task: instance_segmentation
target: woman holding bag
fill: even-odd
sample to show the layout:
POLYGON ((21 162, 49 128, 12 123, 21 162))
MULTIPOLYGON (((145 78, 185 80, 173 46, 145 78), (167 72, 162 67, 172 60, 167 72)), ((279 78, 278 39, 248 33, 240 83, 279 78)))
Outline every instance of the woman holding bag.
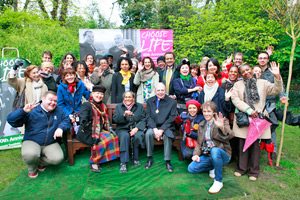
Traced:
POLYGON ((191 160, 198 136, 197 132, 199 123, 204 120, 203 116, 200 112, 200 106, 201 106, 199 102, 195 100, 189 100, 186 104, 186 108, 188 109, 188 113, 184 112, 175 118, 175 122, 180 125, 181 125, 181 129, 183 133, 183 135, 181 143, 181 148, 184 160, 191 160))
MULTIPOLYGON (((270 83, 269 81, 261 79, 256 79, 253 75, 253 70, 251 66, 247 64, 245 64, 239 67, 239 72, 244 79, 239 81, 234 84, 231 98, 233 103, 238 110, 247 114, 253 118, 258 117, 258 113, 262 112, 265 106, 266 98, 267 96, 281 94, 283 86, 282 79, 280 75, 279 65, 272 61, 270 71, 274 76, 274 83, 270 83)), ((249 168, 248 174, 250 181, 256 181, 259 175, 259 159, 260 153, 259 140, 256 140, 244 153, 243 150, 248 131, 248 126, 238 127, 236 120, 236 114, 234 118, 233 130, 235 134, 235 137, 239 137, 239 143, 238 147, 239 157, 238 166, 235 171, 234 175, 238 177, 246 173, 249 168)), ((261 135, 260 139, 270 139, 272 135, 269 128, 261 135)), ((267 110, 263 112, 264 115, 268 116, 267 110)))

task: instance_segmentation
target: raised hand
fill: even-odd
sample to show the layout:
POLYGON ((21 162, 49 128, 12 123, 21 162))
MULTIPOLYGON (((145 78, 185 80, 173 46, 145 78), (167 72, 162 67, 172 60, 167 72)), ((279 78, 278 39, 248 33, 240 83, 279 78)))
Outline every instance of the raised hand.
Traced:
POLYGON ((35 104, 37 100, 33 100, 35 101, 31 104, 26 104, 23 109, 26 113, 28 113, 32 111, 33 109, 39 105, 39 103, 37 104, 35 104))
POLYGON ((143 62, 139 62, 138 65, 138 71, 140 71, 141 72, 144 68, 143 64, 141 63, 143 62))
POLYGON ((267 49, 264 50, 268 53, 269 57, 271 56, 274 50, 274 47, 271 45, 269 45, 267 49))
POLYGON ((232 62, 233 54, 231 54, 231 55, 227 57, 226 65, 227 63, 227 65, 231 63, 232 62))
POLYGON ((215 118, 213 118, 213 120, 215 124, 218 128, 223 129, 224 127, 225 116, 224 118, 223 115, 220 111, 218 116, 216 113, 215 118))
POLYGON ((280 80, 280 66, 279 62, 277 66, 276 61, 275 63, 274 61, 270 63, 271 67, 270 69, 269 67, 269 71, 273 74, 276 79, 280 80))
POLYGON ((229 89, 231 90, 225 91, 225 100, 228 101, 230 100, 230 98, 232 95, 233 88, 229 89))

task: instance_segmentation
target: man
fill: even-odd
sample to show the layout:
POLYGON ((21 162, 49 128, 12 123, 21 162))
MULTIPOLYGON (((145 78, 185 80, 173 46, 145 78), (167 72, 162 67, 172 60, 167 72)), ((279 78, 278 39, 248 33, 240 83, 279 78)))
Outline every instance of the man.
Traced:
POLYGON ((176 69, 175 58, 175 54, 172 52, 168 52, 166 53, 165 54, 165 58, 166 66, 164 69, 160 69, 158 72, 160 77, 160 80, 159 81, 164 83, 166 87, 166 92, 171 98, 176 99, 173 86, 173 80, 179 77, 179 73, 176 69))
POLYGON ((163 56, 161 56, 157 58, 157 62, 158 70, 160 69, 164 69, 166 65, 165 61, 165 57, 163 56))
POLYGON ((69 117, 64 113, 63 109, 57 106, 57 94, 52 91, 47 91, 44 95, 40 104, 35 104, 35 101, 31 104, 27 104, 22 108, 10 113, 7 118, 7 122, 14 127, 22 127, 25 123, 25 132, 23 140, 21 153, 24 161, 28 167, 28 176, 35 179, 38 175, 38 171, 44 171, 47 165, 58 165, 63 159, 63 152, 60 146, 56 141, 56 137, 62 137, 63 131, 69 130, 71 125, 69 117))
MULTIPOLYGON (((271 138, 275 148, 273 153, 271 153, 271 157, 273 161, 274 160, 276 159, 277 146, 276 135, 276 128, 277 128, 279 124, 277 118, 275 114, 276 108, 276 104, 275 99, 276 101, 276 96, 268 96, 266 100, 266 110, 268 111, 270 120, 272 121, 271 130, 271 138)), ((257 61, 262 72, 261 73, 261 77, 259 78, 264 79, 270 81, 268 82, 274 83, 274 76, 270 71, 269 69, 272 68, 268 65, 269 61, 269 53, 265 51, 258 53, 258 57, 257 61)), ((284 97, 285 91, 283 87, 283 92, 278 96, 280 96, 280 100, 281 102, 285 101, 285 95, 284 97)))
POLYGON ((109 53, 112 54, 113 58, 114 58, 113 63, 113 65, 116 65, 118 60, 120 57, 124 57, 133 58, 134 56, 134 49, 133 45, 128 45, 124 44, 123 36, 120 34, 116 34, 114 38, 115 46, 113 46, 109 49, 109 53))
POLYGON ((84 42, 82 43, 80 43, 80 57, 82 60, 86 57, 85 56, 89 54, 93 56, 96 61, 100 59, 103 56, 99 54, 99 52, 100 50, 95 48, 94 43, 94 33, 92 31, 88 30, 86 31, 85 31, 83 35, 84 39, 84 42))
POLYGON ((146 121, 148 129, 145 135, 145 140, 146 144, 148 161, 146 162, 145 169, 150 169, 153 163, 154 163, 152 155, 153 155, 154 143, 154 139, 159 140, 157 141, 163 140, 164 144, 164 158, 166 162, 165 166, 168 172, 173 172, 173 168, 171 164, 171 158, 172 142, 175 137, 173 133, 175 129, 174 122, 174 118, 178 115, 176 107, 176 101, 172 99, 166 95, 166 89, 164 83, 158 83, 155 88, 156 96, 151 97, 147 102, 146 117, 146 121))
MULTIPOLYGON (((48 51, 44 51, 42 54, 42 61, 45 62, 52 62, 52 54, 51 52, 47 50, 48 51)), ((53 72, 52 70, 51 74, 58 75, 59 73, 59 68, 55 66, 54 65, 53 72)), ((38 66, 38 70, 42 69, 41 68, 41 66, 38 66)))
POLYGON ((112 70, 116 71, 116 67, 117 69, 116 63, 114 66, 114 62, 113 55, 109 53, 107 53, 102 57, 107 58, 109 66, 112 70))
POLYGON ((227 71, 229 71, 229 69, 232 65, 233 66, 239 67, 243 62, 243 54, 241 52, 237 52, 234 57, 233 64, 232 64, 231 60, 232 62, 232 53, 230 57, 228 57, 226 62, 227 66, 226 64, 227 71))

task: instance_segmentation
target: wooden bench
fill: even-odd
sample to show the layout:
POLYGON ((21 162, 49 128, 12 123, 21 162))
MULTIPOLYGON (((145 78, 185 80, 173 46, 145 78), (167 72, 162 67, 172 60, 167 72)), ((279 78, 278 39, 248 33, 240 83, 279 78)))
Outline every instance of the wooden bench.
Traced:
MULTIPOLYGON (((87 145, 78 141, 76 138, 76 136, 72 136, 72 135, 69 131, 67 134, 67 142, 68 154, 69 164, 70 166, 74 166, 74 155, 76 152, 76 150, 78 150, 82 147, 92 147, 89 145, 87 145)), ((176 130, 175 132, 175 136, 176 136, 173 142, 173 146, 178 150, 178 158, 181 162, 183 160, 183 156, 181 150, 181 145, 182 133, 180 129, 180 131, 176 130)), ((107 107, 109 118, 110 122, 113 122, 113 115, 115 111, 115 108, 117 104, 108 104, 107 107)), ((155 145, 163 145, 163 141, 162 140, 160 141, 155 140, 155 145)), ((116 125, 114 122, 111 127, 115 130, 116 129, 116 125)), ((145 111, 146 109, 146 104, 143 104, 145 111)))

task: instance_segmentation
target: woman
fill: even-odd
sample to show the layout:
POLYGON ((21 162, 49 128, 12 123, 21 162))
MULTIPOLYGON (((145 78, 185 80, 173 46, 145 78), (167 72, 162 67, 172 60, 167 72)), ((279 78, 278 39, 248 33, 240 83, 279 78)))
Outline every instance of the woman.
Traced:
POLYGON ((44 94, 48 89, 46 85, 44 83, 38 71, 38 67, 34 65, 30 65, 25 69, 24 74, 24 78, 17 78, 16 76, 16 72, 17 68, 12 67, 10 71, 8 74, 7 78, 7 82, 17 91, 19 96, 22 94, 23 90, 25 95, 24 101, 24 105, 35 102, 33 101, 39 102, 44 94))
POLYGON ((89 102, 85 102, 82 106, 80 110, 80 125, 79 130, 77 135, 77 139, 82 142, 89 145, 94 145, 91 149, 90 166, 91 171, 99 173, 101 168, 100 164, 116 159, 119 155, 119 150, 118 137, 113 135, 108 131, 110 130, 109 125, 110 124, 107 112, 107 109, 105 105, 102 101, 104 96, 105 91, 105 87, 101 85, 97 85, 93 87, 91 95, 89 102))
POLYGON ((205 119, 204 118, 203 116, 200 112, 200 104, 198 101, 191 99, 193 100, 189 100, 186 104, 186 108, 188 109, 188 113, 184 112, 175 118, 175 122, 180 125, 181 125, 181 129, 183 133, 183 135, 181 143, 181 148, 184 160, 191 160, 195 146, 196 141, 198 137, 197 130, 198 132, 198 124, 205 119))
POLYGON ((144 57, 142 61, 142 65, 139 68, 134 78, 133 84, 138 85, 137 96, 137 102, 142 104, 146 102, 149 98, 155 95, 155 87, 159 81, 159 75, 156 69, 155 65, 153 61, 150 57, 144 57))
POLYGON ((191 73, 192 77, 196 79, 197 80, 198 80, 199 72, 199 67, 196 63, 192 63, 194 64, 191 64, 191 73))
POLYGON ((231 148, 229 142, 229 140, 233 133, 230 128, 228 120, 220 113, 217 116, 217 109, 215 103, 211 101, 207 101, 202 105, 202 109, 205 120, 199 124, 198 133, 197 144, 194 150, 192 161, 188 167, 188 171, 193 174, 205 171, 209 171, 209 177, 214 179, 214 183, 210 188, 208 192, 213 194, 218 192, 222 189, 223 185, 222 181, 223 177, 223 172, 222 167, 230 162, 231 152, 231 148))
POLYGON ((135 93, 136 91, 136 87, 133 82, 135 74, 130 73, 131 66, 132 68, 132 63, 130 59, 126 57, 120 57, 117 63, 117 72, 112 76, 111 101, 113 103, 121 103, 123 100, 123 96, 122 94, 126 91, 131 91, 135 93))
MULTIPOLYGON (((274 84, 266 80, 254 78, 253 73, 253 69, 247 64, 240 66, 239 71, 243 79, 234 84, 233 88, 232 97, 232 101, 236 108, 240 111, 246 113, 253 118, 258 117, 258 113, 261 113, 265 107, 266 97, 279 94, 282 92, 283 85, 282 80, 280 74, 279 65, 278 63, 278 67, 275 62, 272 61, 270 71, 274 76, 274 84)), ((248 131, 248 126, 246 126, 239 128, 236 123, 236 115, 235 117, 233 126, 234 136, 239 138, 239 157, 238 166, 235 171, 234 175, 238 177, 246 173, 249 168, 248 174, 250 181, 256 181, 259 175, 259 160, 260 154, 259 139, 266 139, 271 139, 271 133, 270 128, 266 129, 264 133, 243 153, 243 149, 247 135, 248 131)), ((268 112, 264 110, 264 115, 268 116, 268 112)))
POLYGON ((64 55, 61 61, 60 66, 59 74, 56 80, 57 85, 59 85, 61 80, 62 74, 64 70, 65 69, 69 68, 73 68, 75 70, 76 68, 75 67, 77 60, 76 62, 76 58, 72 53, 68 53, 64 55))
POLYGON ((68 68, 63 71, 62 78, 60 85, 59 84, 57 93, 58 97, 57 105, 63 108, 64 112, 69 116, 73 123, 76 121, 77 123, 79 122, 78 115, 81 105, 81 100, 83 96, 84 98, 88 100, 90 96, 90 92, 85 86, 83 82, 77 78, 75 70, 71 68, 68 68))
POLYGON ((210 59, 207 57, 203 57, 201 61, 199 66, 200 68, 200 75, 198 77, 197 82, 196 84, 201 86, 203 88, 205 84, 205 79, 204 77, 207 71, 206 69, 207 61, 210 59))
POLYGON ((56 92, 57 90, 57 86, 55 81, 52 75, 52 74, 54 67, 53 63, 51 62, 44 62, 41 64, 41 68, 40 72, 39 72, 44 82, 48 89, 49 90, 56 92))
POLYGON ((99 68, 95 68, 95 69, 91 78, 92 83, 95 85, 99 85, 99 84, 103 85, 106 89, 106 91, 103 99, 103 103, 107 104, 111 104, 111 95, 112 79, 114 72, 109 66, 109 62, 107 58, 105 57, 104 57, 99 60, 99 64, 100 64, 99 68))
POLYGON ((138 69, 139 61, 135 58, 131 58, 132 63, 132 67, 130 71, 132 72, 130 73, 136 74, 136 73, 138 69))
POLYGON ((146 123, 144 108, 142 104, 137 103, 134 101, 135 97, 134 92, 128 91, 123 94, 124 98, 123 102, 117 105, 115 109, 115 113, 113 117, 113 121, 117 124, 116 132, 118 136, 120 144, 120 159, 121 163, 120 168, 120 173, 127 173, 127 167, 126 165, 129 161, 129 154, 130 138, 133 146, 132 152, 133 150, 133 158, 132 162, 133 162, 132 166, 140 166, 141 164, 139 160, 139 146, 145 149, 144 138, 144 131, 146 123))
POLYGON ((90 77, 92 75, 95 68, 97 64, 97 63, 94 58, 93 55, 89 54, 87 54, 84 59, 85 62, 88 68, 87 76, 90 77))
POLYGON ((227 77, 228 79, 228 74, 220 71, 220 66, 218 60, 214 58, 210 58, 207 63, 206 68, 207 71, 215 73, 217 75, 217 79, 216 80, 219 85, 220 87, 223 81, 224 83, 227 77))
POLYGON ((201 103, 199 104, 203 104, 208 101, 213 101, 217 106, 217 110, 218 114, 220 112, 227 118, 228 118, 228 114, 230 107, 230 101, 225 101, 225 91, 221 88, 217 82, 217 76, 215 73, 208 71, 205 76, 206 82, 203 89, 200 93, 198 100, 201 103))
POLYGON ((181 66, 179 67, 180 77, 175 79, 173 82, 173 86, 177 100, 177 106, 179 113, 186 111, 186 102, 191 99, 197 99, 202 88, 200 86, 196 86, 196 79, 193 78, 190 73, 190 62, 188 61, 183 60, 181 66))
POLYGON ((91 91, 92 91, 93 84, 91 82, 88 77, 88 68, 85 62, 83 61, 78 61, 76 65, 76 71, 78 76, 90 92, 91 91))

